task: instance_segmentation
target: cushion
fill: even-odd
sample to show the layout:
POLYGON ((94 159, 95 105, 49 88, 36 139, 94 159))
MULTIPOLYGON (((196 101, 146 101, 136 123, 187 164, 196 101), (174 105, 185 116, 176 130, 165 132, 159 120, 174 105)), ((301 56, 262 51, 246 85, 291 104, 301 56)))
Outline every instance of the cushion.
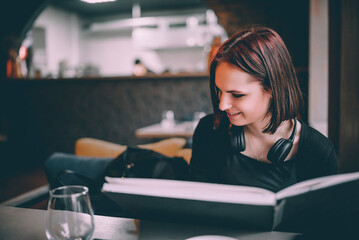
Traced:
POLYGON ((183 148, 185 149, 181 149, 177 152, 176 157, 182 157, 189 165, 190 163, 190 162, 192 154, 192 149, 188 148, 183 148))
POLYGON ((122 145, 109 142, 93 138, 81 138, 76 141, 75 146, 75 153, 77 156, 90 157, 102 157, 115 158, 127 149, 127 146, 122 145))
POLYGON ((185 146, 186 142, 187 141, 183 138, 170 138, 163 140, 153 143, 141 145, 138 145, 139 148, 147 149, 152 150, 167 156, 170 157, 176 156, 177 152, 185 146))
MULTIPOLYGON (((96 157, 109 157, 114 158, 118 156, 126 150, 127 146, 114 143, 106 141, 93 138, 81 138, 76 141, 75 146, 75 153, 77 156, 96 157)), ((187 141, 183 138, 170 138, 153 143, 140 145, 138 147, 155 151, 169 157, 177 156, 178 151, 183 148, 187 141)))

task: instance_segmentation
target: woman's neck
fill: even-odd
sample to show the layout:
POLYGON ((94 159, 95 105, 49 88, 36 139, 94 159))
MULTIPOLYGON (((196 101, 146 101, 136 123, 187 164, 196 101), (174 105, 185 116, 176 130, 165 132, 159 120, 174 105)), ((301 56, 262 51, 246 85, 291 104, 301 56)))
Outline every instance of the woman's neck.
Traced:
POLYGON ((246 126, 244 126, 244 130, 246 145, 248 146, 244 152, 244 154, 261 161, 265 162, 269 162, 267 159, 267 154, 270 148, 281 138, 289 139, 293 125, 293 121, 289 120, 281 123, 274 134, 267 133, 263 133, 263 129, 268 125, 268 121, 257 122, 246 126))
POLYGON ((268 126, 270 122, 270 118, 268 117, 265 118, 261 120, 260 120, 259 120, 248 125, 245 125, 244 127, 245 133, 249 134, 254 137, 263 137, 263 135, 269 135, 263 132, 264 129, 268 126))

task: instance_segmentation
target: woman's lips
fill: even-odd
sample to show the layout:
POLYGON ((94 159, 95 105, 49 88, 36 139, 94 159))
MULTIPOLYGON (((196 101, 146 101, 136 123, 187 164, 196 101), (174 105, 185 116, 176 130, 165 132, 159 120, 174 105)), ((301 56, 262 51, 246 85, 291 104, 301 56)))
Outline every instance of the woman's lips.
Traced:
POLYGON ((241 114, 241 112, 233 113, 231 113, 227 112, 227 116, 230 118, 233 118, 241 114))

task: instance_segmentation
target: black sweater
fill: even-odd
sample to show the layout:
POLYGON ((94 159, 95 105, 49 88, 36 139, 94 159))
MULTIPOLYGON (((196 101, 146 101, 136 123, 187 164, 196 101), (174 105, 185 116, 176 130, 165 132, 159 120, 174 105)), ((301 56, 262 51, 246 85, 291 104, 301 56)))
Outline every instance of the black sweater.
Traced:
POLYGON ((192 158, 190 164, 190 180, 197 181, 250 186, 264 188, 276 192, 298 182, 305 180, 322 176, 337 174, 337 160, 334 148, 331 142, 324 136, 316 130, 301 122, 301 130, 298 151, 294 157, 279 165, 261 162, 257 160, 233 151, 230 146, 230 141, 228 133, 228 123, 223 124, 216 130, 213 129, 213 115, 211 114, 201 119, 195 131, 193 138, 192 158))

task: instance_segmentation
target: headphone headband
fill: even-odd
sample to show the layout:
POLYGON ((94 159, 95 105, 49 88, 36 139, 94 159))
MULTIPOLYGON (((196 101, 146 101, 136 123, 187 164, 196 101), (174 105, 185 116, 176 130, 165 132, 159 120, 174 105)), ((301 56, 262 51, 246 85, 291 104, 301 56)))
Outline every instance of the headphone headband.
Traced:
POLYGON ((294 118, 294 125, 293 130, 289 139, 288 140, 292 142, 293 142, 296 134, 297 120, 298 119, 294 118))

